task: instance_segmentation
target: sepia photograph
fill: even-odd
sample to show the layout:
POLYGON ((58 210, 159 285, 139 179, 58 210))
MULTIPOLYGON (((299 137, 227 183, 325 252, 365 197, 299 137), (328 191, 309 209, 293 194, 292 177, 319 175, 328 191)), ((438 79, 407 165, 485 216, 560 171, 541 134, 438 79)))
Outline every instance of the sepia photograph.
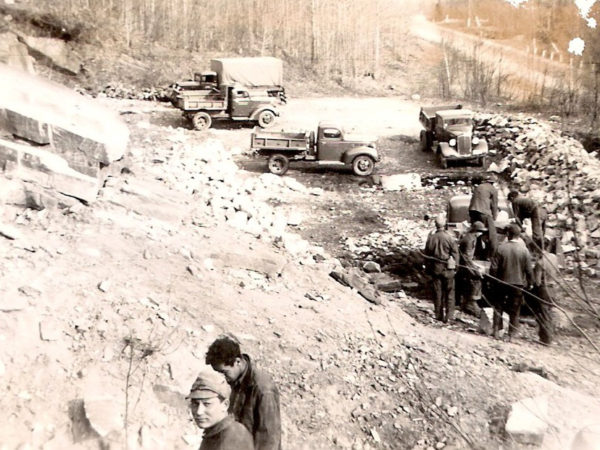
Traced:
POLYGON ((600 450, 600 31, 600 0, 571 0, 0 0, 0 450, 600 450))

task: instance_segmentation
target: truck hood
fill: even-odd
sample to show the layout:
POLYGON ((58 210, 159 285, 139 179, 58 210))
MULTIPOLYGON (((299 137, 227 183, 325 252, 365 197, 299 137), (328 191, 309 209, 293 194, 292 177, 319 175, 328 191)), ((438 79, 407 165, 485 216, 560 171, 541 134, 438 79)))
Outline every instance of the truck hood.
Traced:
POLYGON ((354 133, 344 134, 344 141, 347 142, 361 143, 366 145, 371 144, 377 144, 377 137, 370 135, 354 133))

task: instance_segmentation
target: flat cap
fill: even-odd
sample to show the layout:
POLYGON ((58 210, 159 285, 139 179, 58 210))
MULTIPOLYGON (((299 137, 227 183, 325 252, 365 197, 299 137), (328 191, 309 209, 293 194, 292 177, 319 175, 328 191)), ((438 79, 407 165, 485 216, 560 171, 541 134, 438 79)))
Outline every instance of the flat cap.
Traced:
POLYGON ((471 225, 470 229, 471 231, 475 231, 482 232, 487 231, 487 229, 484 224, 480 221, 476 221, 471 225))
POLYGON ((217 372, 210 368, 206 368, 199 373, 191 388, 189 395, 185 398, 190 399, 205 399, 220 396, 226 399, 230 398, 231 389, 223 374, 217 372))

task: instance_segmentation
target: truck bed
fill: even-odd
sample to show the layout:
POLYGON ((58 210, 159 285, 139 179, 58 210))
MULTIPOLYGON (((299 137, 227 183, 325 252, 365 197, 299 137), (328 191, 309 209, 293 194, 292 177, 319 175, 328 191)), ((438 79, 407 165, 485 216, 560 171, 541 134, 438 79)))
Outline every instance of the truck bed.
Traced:
POLYGON ((187 89, 178 93, 175 97, 173 103, 175 107, 182 109, 186 111, 193 110, 225 110, 227 106, 227 99, 220 93, 209 90, 187 90, 187 89))
POLYGON ((430 106, 428 107, 421 107, 421 114, 428 120, 434 118, 437 111, 450 110, 458 109, 462 109, 462 105, 453 104, 455 105, 430 106))
POLYGON ((279 132, 258 131, 256 128, 251 135, 251 148, 255 150, 272 150, 291 151, 295 152, 300 151, 307 151, 312 147, 314 140, 314 133, 309 131, 279 132))

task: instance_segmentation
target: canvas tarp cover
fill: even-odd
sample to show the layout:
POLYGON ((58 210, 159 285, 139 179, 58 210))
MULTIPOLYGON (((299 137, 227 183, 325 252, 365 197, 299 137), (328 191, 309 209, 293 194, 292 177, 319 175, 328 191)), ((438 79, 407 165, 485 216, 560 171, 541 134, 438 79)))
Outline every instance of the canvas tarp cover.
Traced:
POLYGON ((272 57, 250 57, 248 58, 221 58, 211 60, 211 70, 215 71, 219 76, 219 80, 220 84, 231 85, 237 83, 250 87, 257 86, 282 86, 283 82, 282 77, 283 69, 282 60, 272 57))

